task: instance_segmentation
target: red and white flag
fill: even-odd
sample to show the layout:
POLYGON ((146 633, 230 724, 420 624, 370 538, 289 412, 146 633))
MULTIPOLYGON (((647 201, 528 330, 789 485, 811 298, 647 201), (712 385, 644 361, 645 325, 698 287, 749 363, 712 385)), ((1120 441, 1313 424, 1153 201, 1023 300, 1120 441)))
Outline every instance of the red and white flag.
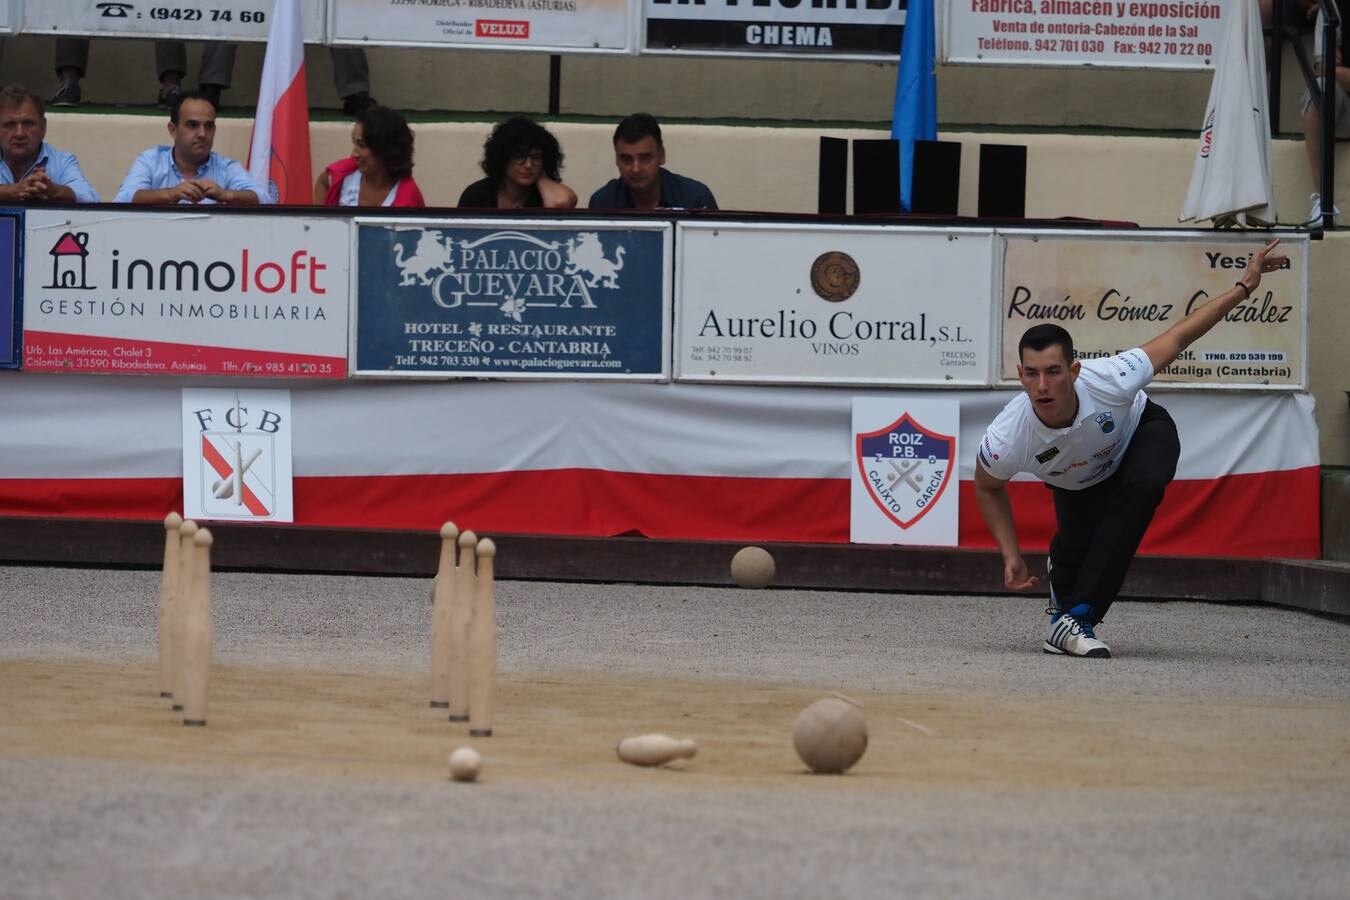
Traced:
POLYGON ((308 111, 300 0, 276 0, 264 61, 248 166, 251 177, 259 185, 265 187, 270 198, 278 204, 313 204, 308 111))

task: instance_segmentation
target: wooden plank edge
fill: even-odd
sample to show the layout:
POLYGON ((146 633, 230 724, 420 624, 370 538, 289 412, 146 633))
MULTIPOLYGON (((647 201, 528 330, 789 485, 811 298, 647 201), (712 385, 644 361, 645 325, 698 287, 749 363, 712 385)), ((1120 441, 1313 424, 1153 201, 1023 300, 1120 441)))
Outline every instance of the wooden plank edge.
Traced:
MULTIPOLYGON (((505 579, 733 586, 729 561, 745 542, 648 539, 640 536, 596 537, 492 534, 498 546, 497 575, 505 579)), ((777 562, 773 587, 918 593, 1003 594, 1001 560, 995 551, 948 548, 805 543, 764 543, 777 562)), ((217 568, 262 571, 431 577, 436 564, 438 536, 431 530, 379 530, 218 522, 209 526, 216 536, 212 562, 217 568)), ((163 524, 144 521, 0 517, 0 562, 49 565, 158 567, 163 544, 163 524)), ((1135 561, 1121 597, 1224 602, 1260 602, 1276 590, 1281 605, 1297 605, 1298 592, 1287 579, 1271 578, 1268 561, 1253 559, 1144 556, 1135 561)), ((1044 572, 1045 554, 1027 554, 1032 572, 1044 572)), ((1345 608, 1317 594, 1323 611, 1345 608)))

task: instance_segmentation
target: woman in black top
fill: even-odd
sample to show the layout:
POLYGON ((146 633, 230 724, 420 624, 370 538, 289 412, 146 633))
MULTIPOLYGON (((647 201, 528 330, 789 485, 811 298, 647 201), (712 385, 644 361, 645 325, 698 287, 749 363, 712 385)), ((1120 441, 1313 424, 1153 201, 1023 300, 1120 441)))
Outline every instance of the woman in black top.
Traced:
POLYGON ((575 208, 577 201, 576 194, 559 180, 564 156, 556 138, 543 127, 525 117, 515 117, 495 126, 484 145, 484 155, 481 166, 487 177, 471 184, 464 190, 457 205, 461 207, 488 208, 575 208))

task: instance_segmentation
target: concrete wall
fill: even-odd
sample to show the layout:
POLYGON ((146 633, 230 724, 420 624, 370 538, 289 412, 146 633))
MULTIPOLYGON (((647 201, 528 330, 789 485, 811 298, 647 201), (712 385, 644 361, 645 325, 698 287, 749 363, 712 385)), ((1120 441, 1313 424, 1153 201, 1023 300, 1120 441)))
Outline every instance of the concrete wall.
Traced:
MULTIPOLYGON (((876 63, 656 57, 592 57, 569 55, 562 60, 561 113, 616 117, 642 108, 662 117, 878 122, 891 119, 896 66, 876 63)), ((1211 78, 1207 72, 1178 72, 942 66, 938 73, 940 119, 943 124, 1196 130, 1202 118, 1211 78)), ((373 48, 368 52, 375 95, 389 105, 409 110, 546 112, 549 62, 545 54, 373 48)), ((149 41, 103 39, 93 43, 84 100, 100 104, 153 104, 158 90, 149 41)), ((24 82, 44 93, 54 89, 53 38, 24 35, 8 40, 0 80, 24 82)), ((225 105, 252 106, 256 101, 262 46, 248 43, 239 50, 233 87, 223 97, 225 105)), ((337 107, 328 53, 319 46, 307 51, 311 104, 322 109, 337 107)), ((1297 102, 1301 82, 1291 61, 1286 63, 1281 131, 1300 132, 1297 102)), ((189 45, 189 83, 194 82, 198 45, 189 45)))
MULTIPOLYGON (((960 213, 976 215, 980 143, 1015 143, 1028 145, 1027 215, 1040 218, 1075 217, 1129 221, 1148 226, 1174 227, 1189 183, 1195 147, 1193 139, 1090 135, 941 132, 940 138, 962 143, 960 213)), ((670 167, 709 182, 723 208, 796 213, 816 211, 818 140, 822 134, 850 138, 887 136, 882 129, 673 125, 664 128, 670 167)), ((78 154, 95 187, 110 200, 134 156, 150 144, 167 142, 166 115, 49 112, 49 141, 78 154)), ((432 205, 453 206, 464 186, 482 176, 477 163, 492 121, 416 123, 416 178, 432 205)), ((615 175, 611 142, 612 123, 563 122, 550 124, 567 154, 563 178, 583 198, 615 175)), ((1281 139, 1273 144, 1273 175, 1281 221, 1300 222, 1306 217, 1312 181, 1301 140, 1281 139)), ((348 153, 350 126, 344 122, 314 122, 312 132, 315 164, 322 165, 348 153)), ((246 158, 251 118, 223 118, 216 148, 230 157, 246 158)), ((1338 168, 1338 197, 1350 197, 1350 155, 1338 168)))

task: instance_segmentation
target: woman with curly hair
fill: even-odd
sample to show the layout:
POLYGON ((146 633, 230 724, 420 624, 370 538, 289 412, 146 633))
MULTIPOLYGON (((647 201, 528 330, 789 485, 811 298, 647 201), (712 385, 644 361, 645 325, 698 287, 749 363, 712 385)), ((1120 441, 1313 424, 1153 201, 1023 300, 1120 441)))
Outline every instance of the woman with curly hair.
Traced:
POLYGON ((458 207, 489 208, 575 208, 577 201, 576 194, 559 180, 564 156, 556 138, 542 126, 525 117, 514 117, 495 126, 485 143, 481 166, 487 177, 467 186, 459 200, 458 207))
POLYGON ((413 178, 413 135, 404 117, 396 111, 382 106, 371 106, 357 115, 352 131, 352 150, 350 156, 327 166, 315 185, 315 203, 327 206, 400 207, 424 207, 426 202, 413 178))

